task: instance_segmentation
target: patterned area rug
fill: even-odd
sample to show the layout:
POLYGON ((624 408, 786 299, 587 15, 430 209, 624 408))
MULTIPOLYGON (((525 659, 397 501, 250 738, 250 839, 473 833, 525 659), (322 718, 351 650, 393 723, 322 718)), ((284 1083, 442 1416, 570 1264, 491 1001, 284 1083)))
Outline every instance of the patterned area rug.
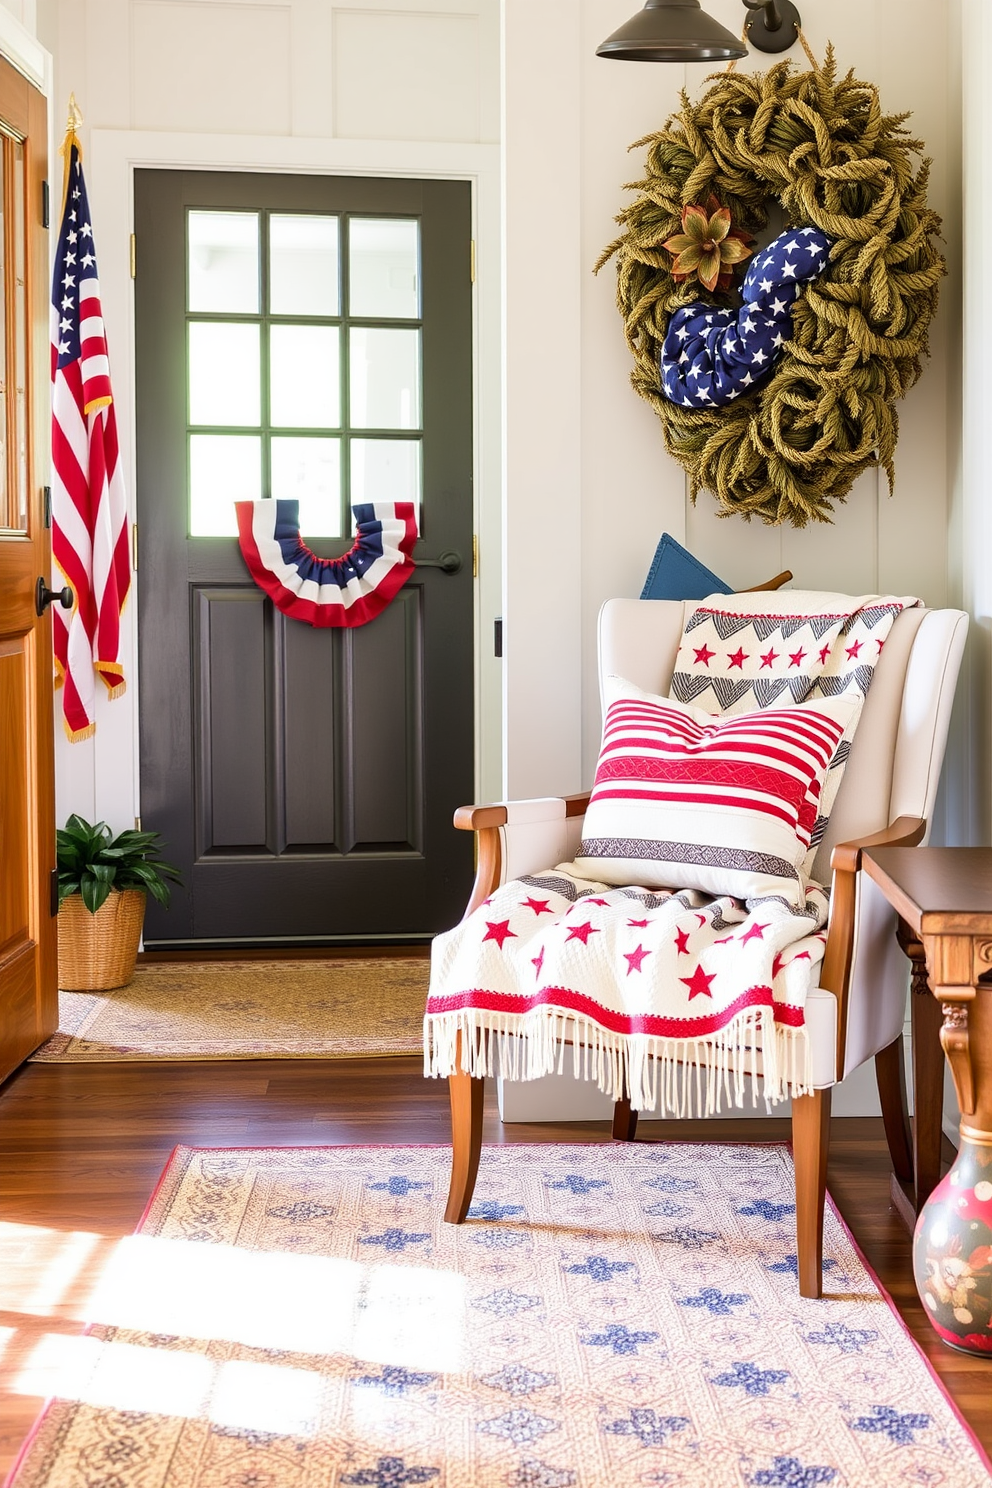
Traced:
POLYGON ((60 1029, 32 1058, 44 1062, 228 1059, 274 1057, 355 1057, 420 1053, 429 968, 426 958, 339 959, 335 960, 160 963, 139 966, 130 986, 107 993, 60 993, 60 1029))
POLYGON ((715 1488, 902 1488, 909 1484, 972 1488, 990 1483, 990 1467, 863 1262, 841 1220, 827 1213, 827 1300, 806 1302, 797 1295, 791 1158, 782 1146, 708 1147, 646 1143, 629 1146, 487 1147, 469 1223, 459 1228, 442 1223, 449 1153, 442 1147, 176 1152, 136 1237, 122 1245, 96 1299, 90 1368, 44 1414, 16 1472, 16 1488, 147 1488, 407 1488, 610 1488, 630 1484, 715 1488))

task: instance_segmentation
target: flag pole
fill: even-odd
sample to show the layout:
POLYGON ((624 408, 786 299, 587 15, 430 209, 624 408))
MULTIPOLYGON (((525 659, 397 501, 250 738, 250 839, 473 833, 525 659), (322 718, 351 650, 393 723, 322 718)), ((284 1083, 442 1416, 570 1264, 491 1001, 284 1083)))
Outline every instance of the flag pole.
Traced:
POLYGON ((83 117, 78 107, 74 92, 70 92, 67 115, 67 123, 64 137, 58 153, 63 157, 63 178, 62 209, 64 214, 70 175, 72 148, 75 144, 78 158, 82 159, 82 147, 77 132, 83 121, 83 117))

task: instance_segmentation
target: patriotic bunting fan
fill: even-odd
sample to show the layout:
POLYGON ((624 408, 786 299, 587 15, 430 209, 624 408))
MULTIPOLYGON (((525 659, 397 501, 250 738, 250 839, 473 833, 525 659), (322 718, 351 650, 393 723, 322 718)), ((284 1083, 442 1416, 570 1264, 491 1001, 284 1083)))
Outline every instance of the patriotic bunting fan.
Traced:
POLYGON ((411 554, 418 535, 414 505, 408 502, 359 504, 352 507, 356 525, 356 540, 350 551, 336 559, 320 559, 306 545, 300 535, 298 500, 265 500, 236 502, 240 549, 253 578, 283 614, 316 627, 357 627, 380 615, 414 571, 411 554))

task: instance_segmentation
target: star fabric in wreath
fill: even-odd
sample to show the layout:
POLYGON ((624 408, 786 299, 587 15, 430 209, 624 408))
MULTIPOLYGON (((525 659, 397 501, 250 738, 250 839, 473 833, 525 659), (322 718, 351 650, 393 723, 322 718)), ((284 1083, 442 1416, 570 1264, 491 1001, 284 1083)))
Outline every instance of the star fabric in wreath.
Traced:
POLYGON ((355 627, 369 622, 386 608, 415 569, 411 554, 418 535, 415 507, 409 502, 360 504, 351 507, 356 523, 356 541, 347 553, 335 559, 321 559, 305 545, 299 530, 299 501, 266 499, 235 503, 241 552, 253 578, 282 613, 318 628, 355 627))
POLYGON ((743 305, 739 311, 717 310, 700 301, 680 308, 671 316, 660 359, 663 390, 668 399, 683 406, 700 408, 724 405, 739 397, 771 371, 791 333, 791 310, 802 285, 813 279, 826 267, 832 240, 818 229, 808 227, 784 232, 753 258, 742 285, 743 305))

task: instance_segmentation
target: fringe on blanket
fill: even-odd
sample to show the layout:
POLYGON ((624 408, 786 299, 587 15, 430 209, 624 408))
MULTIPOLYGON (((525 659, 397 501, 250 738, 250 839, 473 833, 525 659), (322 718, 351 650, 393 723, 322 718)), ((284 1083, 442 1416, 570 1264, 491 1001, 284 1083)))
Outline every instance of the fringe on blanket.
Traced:
POLYGON ((457 1038, 461 1034, 461 1067, 474 1077, 500 1075, 509 1080, 530 1080, 565 1070, 567 1044, 571 1044, 574 1077, 594 1081, 602 1093, 616 1101, 626 1088, 634 1110, 679 1118, 719 1115, 725 1102, 743 1108, 746 1086, 750 1079, 753 1106, 761 1095, 767 1106, 812 1092, 811 1056, 806 1028, 776 1024, 771 1008, 750 1009, 718 1033, 698 1039, 665 1039, 647 1035, 615 1033, 574 1013, 557 1010, 513 1014, 467 1008, 445 1013, 427 1014, 424 1023, 425 1076, 446 1077, 456 1070, 457 1038))

